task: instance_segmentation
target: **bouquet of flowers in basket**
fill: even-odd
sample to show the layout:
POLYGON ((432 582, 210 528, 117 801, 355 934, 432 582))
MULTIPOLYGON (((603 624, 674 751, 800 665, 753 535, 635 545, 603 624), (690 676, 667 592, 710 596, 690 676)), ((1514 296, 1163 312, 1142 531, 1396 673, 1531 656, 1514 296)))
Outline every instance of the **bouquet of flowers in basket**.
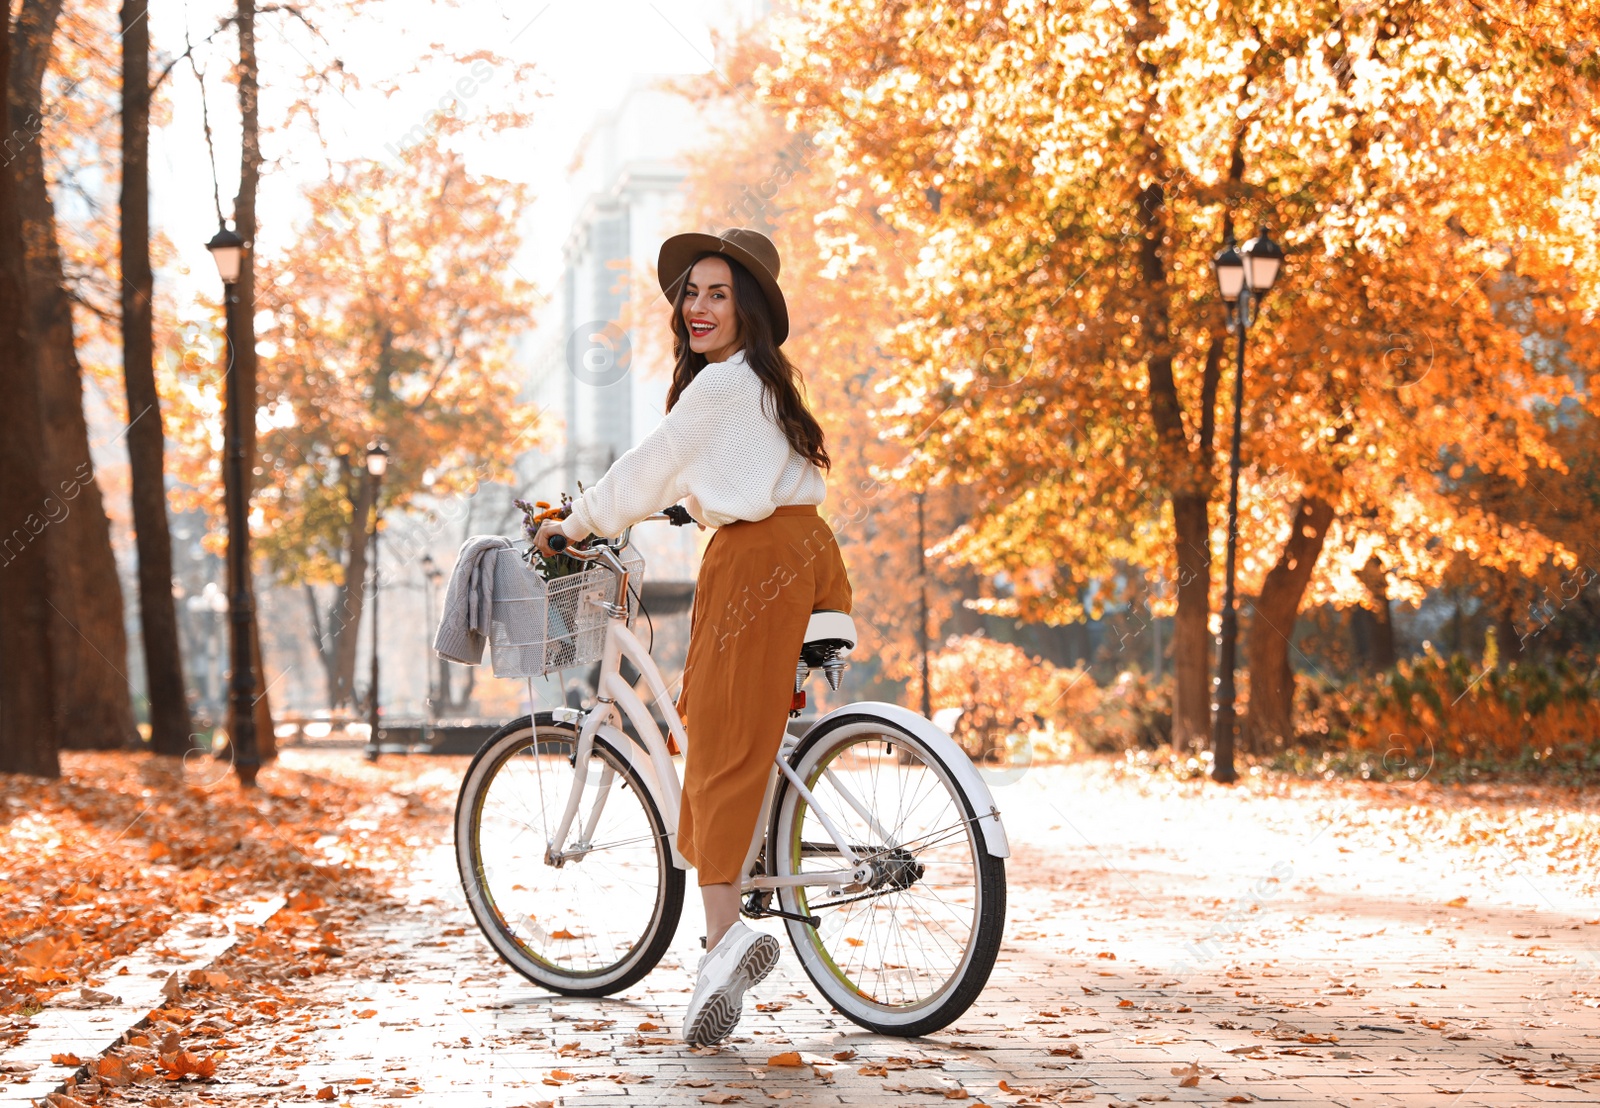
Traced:
POLYGON ((546 521, 565 519, 570 515, 572 500, 568 494, 562 493, 559 506, 552 507, 548 502, 540 501, 531 503, 517 498, 512 503, 524 513, 524 534, 529 543, 529 549, 526 556, 531 567, 547 582, 584 571, 585 563, 564 553, 545 556, 538 551, 534 543, 541 524, 546 521))

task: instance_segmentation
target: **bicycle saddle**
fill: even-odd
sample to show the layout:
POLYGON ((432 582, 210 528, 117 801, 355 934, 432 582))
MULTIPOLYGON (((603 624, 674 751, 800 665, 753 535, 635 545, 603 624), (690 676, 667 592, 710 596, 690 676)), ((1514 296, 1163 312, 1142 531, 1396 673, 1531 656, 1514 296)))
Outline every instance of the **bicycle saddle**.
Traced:
POLYGON ((805 634, 801 654, 801 661, 809 667, 819 668, 840 653, 852 649, 857 641, 855 626, 850 615, 836 610, 818 610, 811 614, 805 634))

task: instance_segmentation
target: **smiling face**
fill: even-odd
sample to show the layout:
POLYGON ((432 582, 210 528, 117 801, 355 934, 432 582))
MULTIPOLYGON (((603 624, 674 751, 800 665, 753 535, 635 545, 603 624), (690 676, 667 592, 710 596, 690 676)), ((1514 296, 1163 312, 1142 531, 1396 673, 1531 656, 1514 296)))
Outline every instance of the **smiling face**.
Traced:
POLYGON ((743 346, 733 299, 733 279, 729 263, 722 257, 713 256, 701 259, 693 266, 687 279, 682 309, 684 321, 689 330, 691 350, 706 356, 708 363, 723 361, 743 346))

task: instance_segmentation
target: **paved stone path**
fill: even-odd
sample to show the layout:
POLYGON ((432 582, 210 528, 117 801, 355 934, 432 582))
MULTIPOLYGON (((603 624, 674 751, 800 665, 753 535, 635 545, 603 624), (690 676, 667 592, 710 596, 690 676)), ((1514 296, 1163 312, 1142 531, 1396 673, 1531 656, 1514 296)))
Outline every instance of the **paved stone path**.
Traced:
POLYGON ((83 987, 65 990, 43 1009, 28 1018, 28 1034, 20 1046, 0 1053, 0 1070, 9 1079, 0 1086, 0 1106, 27 1105, 57 1089, 65 1075, 52 1064, 52 1055, 70 1052, 89 1059, 117 1043, 125 1030, 140 1022, 151 1009, 162 1005, 167 994, 186 973, 202 969, 236 944, 241 930, 257 926, 285 904, 280 898, 244 903, 231 912, 186 914, 176 918, 166 933, 158 940, 109 965, 102 975, 106 989, 83 987))
POLYGON ((1405 834, 1406 791, 1325 790, 1282 796, 1165 781, 1116 782, 1102 769, 1046 767, 995 788, 1013 844, 1006 944, 988 989, 958 1025, 926 1040, 896 1040, 865 1033, 820 1003, 791 954, 751 998, 736 1037, 719 1049, 692 1052, 676 1038, 702 925, 693 890, 674 947, 652 976, 623 996, 595 1001, 556 998, 525 983, 492 956, 461 904, 445 826, 420 854, 403 902, 374 912, 344 933, 350 970, 315 979, 323 999, 293 1038, 207 1093, 289 1103, 332 1097, 341 1103, 486 1105, 925 1104, 960 1098, 991 1104, 1245 1103, 1444 1106, 1600 1103, 1600 906, 1581 890, 1595 875, 1556 873, 1499 845, 1405 834), (794 1051, 800 1066, 768 1063, 794 1051))

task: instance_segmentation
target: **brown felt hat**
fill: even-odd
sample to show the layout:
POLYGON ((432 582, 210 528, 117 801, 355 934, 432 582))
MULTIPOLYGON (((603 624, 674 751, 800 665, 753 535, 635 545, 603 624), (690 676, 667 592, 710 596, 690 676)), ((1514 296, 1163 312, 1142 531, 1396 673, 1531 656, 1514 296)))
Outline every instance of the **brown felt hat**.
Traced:
POLYGON ((786 302, 778 282, 781 265, 777 248, 767 235, 750 228, 733 228, 716 235, 701 233, 683 233, 668 238, 661 247, 658 259, 658 278, 661 288, 669 303, 673 303, 696 258, 704 252, 721 253, 741 263, 755 278, 763 291, 771 312, 774 343, 781 346, 788 336, 789 324, 786 302))

